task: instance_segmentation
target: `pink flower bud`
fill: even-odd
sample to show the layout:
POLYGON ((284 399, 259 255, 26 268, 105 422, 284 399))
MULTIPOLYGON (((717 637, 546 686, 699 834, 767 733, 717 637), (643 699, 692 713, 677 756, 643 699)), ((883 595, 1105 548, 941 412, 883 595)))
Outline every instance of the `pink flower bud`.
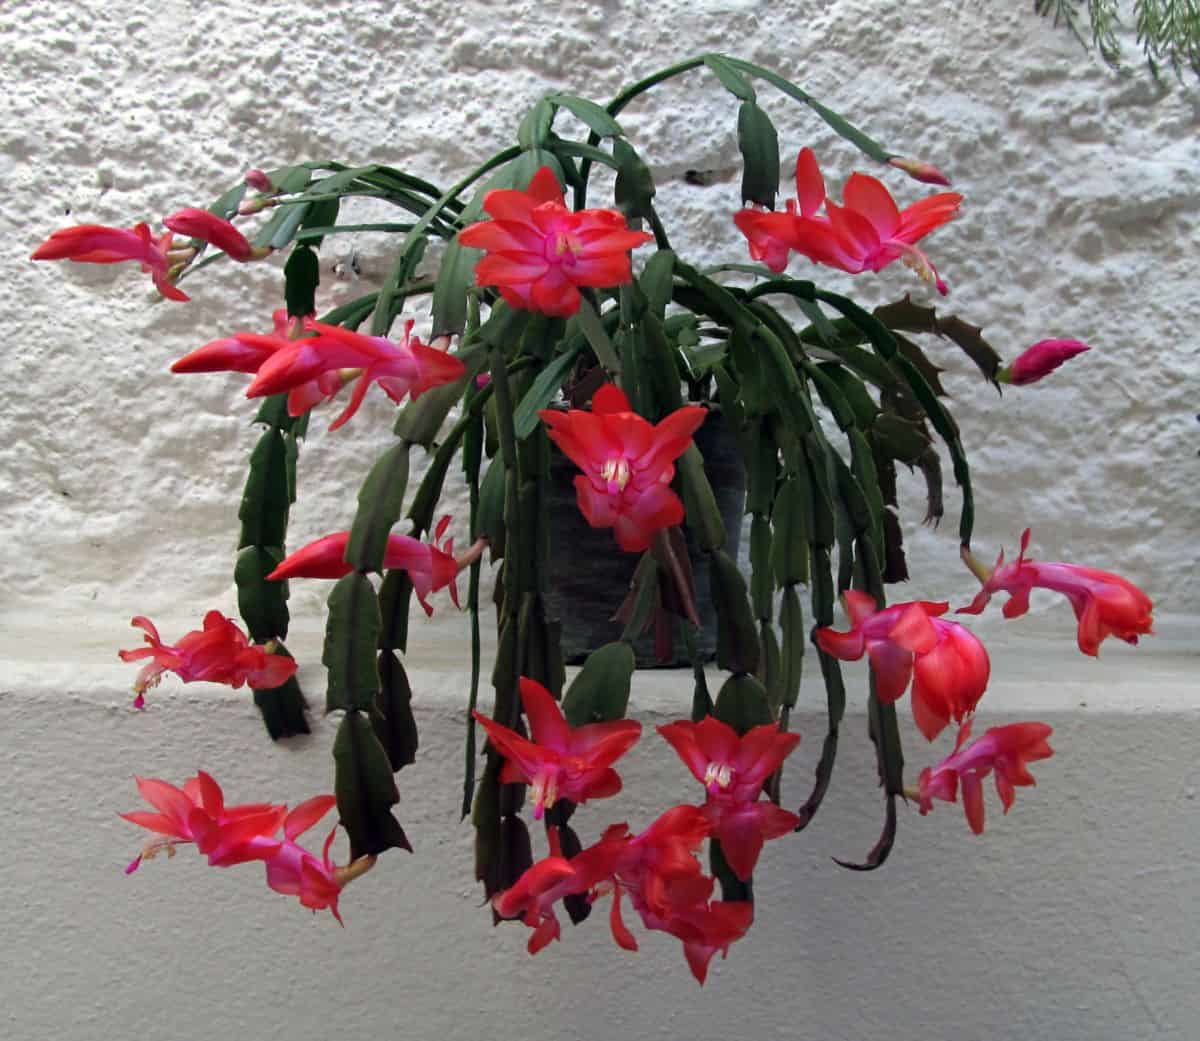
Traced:
POLYGON ((1068 339, 1046 339, 1033 344, 1024 351, 1007 367, 998 374, 998 380, 1016 385, 1023 385, 1037 382, 1052 372, 1069 359, 1090 349, 1087 345, 1078 340, 1068 339))
POLYGON ((269 176, 259 168, 248 170, 244 177, 244 181, 247 186, 256 191, 263 193, 271 193, 275 191, 275 187, 269 176))
POLYGON ((914 179, 923 183, 948 186, 952 183, 949 178, 936 167, 931 164, 921 160, 897 156, 893 156, 888 161, 889 165, 901 170, 914 179))

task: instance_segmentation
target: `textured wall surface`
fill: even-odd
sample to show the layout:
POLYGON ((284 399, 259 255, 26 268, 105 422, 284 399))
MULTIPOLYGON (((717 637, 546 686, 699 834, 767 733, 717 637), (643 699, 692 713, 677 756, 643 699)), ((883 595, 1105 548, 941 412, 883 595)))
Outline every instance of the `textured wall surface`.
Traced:
MULTIPOLYGON (((962 1037, 1108 1041, 1198 1035, 1194 733, 1197 500, 1200 144, 1197 94, 1103 71, 1023 3, 877 0, 538 3, 233 0, 10 0, 0 5, 5 82, 0 98, 0 254, 5 402, 0 411, 0 760, 10 793, 1 886, 0 1037, 92 1040, 125 1035, 287 1037, 746 1037, 962 1037), (511 139, 520 116, 545 91, 564 88, 604 101, 641 74, 712 48, 779 69, 893 149, 937 162, 968 197, 962 217, 926 242, 953 291, 946 306, 981 326, 1004 356, 1044 336, 1080 337, 1096 348, 1047 383, 997 396, 950 346, 933 344, 975 469, 978 549, 987 557, 1032 523, 1038 555, 1112 567, 1140 583, 1178 623, 1174 638, 1105 650, 1106 663, 1074 661, 1061 601, 1037 598, 1026 636, 1044 623, 1063 638, 1058 654, 998 643, 991 723, 1038 714, 1056 725, 1059 751, 1007 821, 993 811, 986 839, 972 840, 956 808, 910 821, 883 876, 847 875, 827 858, 865 851, 878 827, 868 751, 856 716, 831 804, 804 838, 772 847, 760 893, 769 912, 699 998, 673 944, 653 940, 627 961, 596 924, 531 962, 515 929, 493 937, 470 878, 468 828, 453 824, 461 730, 460 620, 447 617, 413 644, 424 754, 403 777, 405 822, 419 847, 362 882, 363 905, 347 897, 347 933, 192 860, 153 864, 129 881, 118 874, 137 838, 113 814, 133 806, 132 772, 177 777, 205 765, 240 792, 295 800, 329 786, 328 727, 297 747, 268 747, 245 698, 195 686, 133 717, 114 648, 132 645, 130 614, 166 616, 170 633, 196 624, 206 606, 233 610, 232 561, 245 459, 255 439, 241 376, 169 377, 171 360, 229 331, 261 328, 281 298, 280 262, 213 266, 187 283, 191 304, 160 302, 132 267, 34 264, 27 257, 51 229, 80 221, 124 225, 209 201, 248 168, 307 158, 384 161, 446 184, 511 139), (364 909, 388 889, 388 914, 364 909)), ((740 202, 735 103, 699 71, 621 116, 651 162, 675 246, 702 264, 745 257, 728 215, 740 202)), ((303 449, 292 545, 348 524, 358 484, 388 428, 390 405, 375 391, 362 414, 332 436, 318 417, 303 449)), ((927 189, 872 165, 810 114, 763 86, 785 158, 811 143, 836 190, 854 168, 881 175, 903 203, 927 189)), ((961 598, 972 582, 957 562, 952 487, 942 530, 920 529, 920 487, 910 482, 904 513, 914 580, 904 594, 961 598)), ((330 306, 373 287, 390 265, 385 242, 367 233, 325 242, 320 303, 330 306)), ((619 812, 641 821, 678 779, 676 763, 639 748, 619 812)), ((819 281, 870 306, 927 289, 899 265, 875 277, 819 272, 819 281)), ((318 633, 325 590, 295 583, 291 601, 308 689, 321 686, 318 633)), ((804 714, 804 760, 792 777, 808 779, 821 721, 804 714)), ((634 698, 648 723, 666 705, 634 698)), ((910 739, 914 767, 929 753, 910 739)))
MULTIPOLYGON (((312 156, 389 162, 446 183, 510 140, 520 116, 543 91, 564 87, 604 100, 636 77, 684 56, 719 47, 785 72, 897 151, 925 156, 949 171, 968 199, 961 219, 927 240, 960 308, 1008 356, 1042 336, 1077 336, 1096 348, 1052 381, 998 397, 950 347, 935 344, 978 480, 978 547, 988 556, 1032 523, 1041 556, 1112 565, 1147 587, 1166 611, 1195 612, 1196 352, 1193 317, 1200 305, 1194 270, 1200 188, 1196 95, 1178 89, 1162 97, 1142 75, 1124 81, 1091 64, 1068 35, 1008 4, 907 4, 877 0, 794 3, 397 4, 358 0, 311 5, 113 1, 105 3, 6 3, 0 13, 10 79, 0 106, 7 134, 0 143, 0 261, 5 272, 4 327, 14 333, 1 360, 8 393, 0 418, 0 519, 11 537, 0 551, 0 575, 10 596, 44 598, 117 616, 231 599, 230 564, 245 459, 254 439, 242 376, 169 377, 168 362, 201 343, 238 329, 261 329, 282 295, 279 263, 211 268, 189 283, 192 304, 156 302, 145 277, 129 267, 29 264, 28 255, 50 229, 75 222, 124 224, 208 201, 246 169, 312 156)), ((729 215, 739 202, 734 101, 709 77, 697 72, 621 117, 654 162, 662 210, 679 248, 700 261, 745 258, 729 215), (685 184, 686 170, 709 171, 708 187, 685 184)), ((303 454, 293 542, 343 526, 391 405, 374 391, 370 410, 337 435, 318 419, 303 454)), ((779 126, 784 155, 813 144, 835 186, 868 162, 809 113, 764 86, 761 97, 779 126)), ((905 512, 919 592, 960 595, 971 583, 956 561, 952 522, 936 533, 917 529, 923 508, 915 482, 905 512)), ((329 240, 323 252, 323 303, 342 301, 384 275, 389 261, 378 235, 329 240)), ((872 305, 909 292, 929 302, 927 288, 897 264, 879 276, 819 272, 822 282, 872 305)), ((925 189, 892 170, 882 175, 903 202, 925 189)))

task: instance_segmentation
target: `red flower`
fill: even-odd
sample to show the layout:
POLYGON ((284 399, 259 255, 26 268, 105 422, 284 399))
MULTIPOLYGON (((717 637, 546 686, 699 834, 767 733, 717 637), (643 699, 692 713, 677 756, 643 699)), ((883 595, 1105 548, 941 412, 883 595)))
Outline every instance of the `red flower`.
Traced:
POLYGON ((612 209, 586 209, 575 213, 565 207, 563 192, 552 170, 544 165, 532 178, 526 191, 501 189, 488 192, 482 207, 494 219, 471 225, 459 233, 458 241, 464 246, 488 251, 475 268, 478 285, 497 287, 509 306, 567 318, 578 311, 581 300, 578 286, 608 287, 630 283, 632 277, 629 251, 653 239, 651 234, 629 230, 622 214, 612 209))
POLYGON ((768 211, 747 207, 735 214, 734 222, 748 240, 750 254, 753 259, 763 261, 772 271, 781 272, 785 269, 790 250, 798 249, 815 262, 829 263, 832 255, 829 250, 814 255, 813 247, 833 235, 828 218, 818 214, 826 199, 825 184, 812 149, 806 146, 798 154, 795 171, 797 199, 787 200, 785 211, 768 211))
POLYGON ((236 261, 241 262, 263 258, 271 252, 269 247, 254 247, 231 222, 208 211, 196 208, 185 208, 165 218, 163 223, 167 228, 176 233, 201 240, 214 246, 236 261))
POLYGON ((1064 594, 1070 601, 1078 621, 1078 648, 1085 654, 1097 656, 1100 643, 1111 634, 1135 646, 1141 635, 1152 634, 1152 602, 1146 594, 1121 576, 1094 568, 1058 562, 1041 562, 1025 557, 1031 535, 1028 528, 1022 533, 1019 556, 1016 561, 1005 565, 1002 550, 990 575, 972 558, 967 562, 985 583, 970 605, 959 609, 958 613, 981 614, 994 593, 1004 591, 1011 596, 1002 609, 1006 618, 1019 617, 1028 611, 1032 588, 1045 588, 1064 594))
POLYGON ((530 954, 536 954, 549 943, 560 938, 561 926, 552 905, 561 898, 577 891, 576 871, 568 861, 560 855, 551 855, 528 868, 511 888, 493 897, 493 907, 502 918, 520 918, 534 931, 528 942, 527 948, 530 954))
MULTIPOLYGON (((213 341, 189 353, 172 364, 171 371, 175 373, 202 373, 222 371, 256 373, 265 361, 281 350, 292 346, 297 337, 292 335, 302 329, 301 320, 290 318, 284 309, 273 311, 274 332, 266 334, 239 332, 230 337, 213 341)), ((344 386, 338 371, 326 371, 314 379, 289 389, 287 402, 289 415, 299 416, 317 404, 334 396, 344 386)))
MULTIPOLYGON (((407 571, 418 599, 427 615, 432 615, 433 609, 427 599, 430 594, 448 586, 455 606, 460 607, 456 582, 457 574, 481 555, 486 542, 480 538, 468 551, 456 559, 453 555, 453 539, 448 539, 438 545, 451 519, 449 514, 441 519, 434 533, 434 542, 426 543, 407 535, 397 534, 389 536, 383 562, 384 570, 403 569, 407 571)), ((344 557, 351 533, 344 531, 322 537, 285 558, 267 578, 272 581, 296 578, 340 578, 354 570, 344 557)))
POLYGON ((397 343, 380 336, 368 336, 339 327, 305 319, 304 328, 318 335, 292 341, 263 362, 246 393, 247 397, 267 396, 300 387, 324 375, 345 368, 362 370, 347 409, 330 426, 331 430, 339 428, 357 412, 371 383, 376 381, 397 404, 408 396, 415 400, 425 391, 460 378, 465 371, 462 361, 453 356, 425 345, 411 335, 412 321, 406 323, 401 341, 397 343))
POLYGON ((119 651, 119 657, 126 662, 151 659, 140 671, 134 686, 137 696, 134 707, 143 708, 145 691, 159 683, 163 672, 174 671, 184 682, 203 681, 230 685, 236 689, 247 683, 254 689, 272 689, 285 683, 296 671, 296 662, 288 656, 269 653, 261 646, 253 644, 232 620, 213 610, 205 614, 203 629, 189 632, 173 646, 163 644, 155 626, 144 616, 134 616, 131 624, 144 630, 147 647, 119 651))
POLYGON ((972 726, 969 720, 960 729, 954 752, 934 768, 925 768, 919 776, 918 787, 919 808, 922 816, 931 810, 934 798, 954 803, 960 783, 965 814, 973 832, 980 835, 984 829, 984 812, 982 781, 991 772, 995 772, 995 784, 1006 814, 1013 804, 1016 786, 1035 786, 1035 781, 1026 764, 1051 757, 1053 751, 1046 741, 1052 733, 1051 726, 1038 722, 1025 722, 990 728, 979 738, 964 747, 972 726))
POLYGON ((126 875, 137 869, 143 859, 149 859, 164 849, 172 855, 177 844, 195 843, 213 866, 227 866, 252 860, 266 859, 279 849, 280 843, 273 838, 286 814, 286 806, 263 803, 226 806, 220 786, 210 775, 201 771, 179 789, 161 780, 136 778, 139 793, 158 812, 138 811, 120 814, 125 819, 163 837, 149 842, 126 869, 126 875))
POLYGON ((506 760, 500 775, 501 783, 525 782, 531 785, 535 818, 541 819, 544 810, 563 798, 579 803, 616 794, 621 790, 621 779, 611 765, 639 739, 642 724, 629 719, 589 724, 574 729, 568 726, 556 701, 542 685, 525 677, 520 677, 520 694, 531 732, 532 741, 475 711, 472 715, 484 726, 493 745, 506 760))
POLYGON ((709 715, 698 723, 679 721, 659 727, 658 731, 672 746, 694 775, 706 787, 707 799, 704 809, 730 867, 741 880, 749 879, 765 840, 777 838, 794 830, 799 821, 797 816, 759 797, 764 783, 801 741, 798 734, 780 732, 776 723, 756 726, 739 738, 733 728, 709 715))
POLYGON ((620 548, 631 553, 646 550, 654 533, 683 522, 684 504, 669 486, 675 472, 673 462, 690 446, 692 435, 703 422, 707 411, 697 405, 680 408, 655 425, 632 412, 627 396, 616 386, 608 383, 597 390, 592 401, 592 410, 540 410, 549 437, 584 473, 575 479, 578 505, 591 527, 613 527, 620 548))
POLYGON ((172 233, 168 232, 157 239, 153 238, 147 224, 140 223, 130 230, 98 225, 80 225, 55 231, 34 253, 31 259, 38 260, 68 259, 75 262, 98 263, 115 263, 130 260, 139 262, 143 271, 151 274, 156 288, 167 299, 186 302, 190 298, 172 284, 169 278, 172 233))
POLYGON ((944 295, 949 291, 928 257, 914 243, 954 217, 964 197, 954 192, 941 193, 922 199, 901 211, 883 183, 863 173, 853 173, 845 186, 843 206, 826 197, 823 179, 810 149, 802 149, 797 161, 798 215, 792 201, 784 214, 743 209, 734 220, 750 241, 751 255, 768 263, 775 270, 783 270, 789 248, 812 260, 853 274, 868 270, 877 271, 900 259, 944 295), (823 201, 826 215, 816 213, 823 201))
POLYGON ((689 967, 699 984, 704 984, 712 957, 719 952, 726 958, 731 944, 745 935, 753 920, 753 904, 749 902, 714 901, 679 913, 667 924, 666 930, 683 941, 684 951, 689 967))
POLYGON ((1086 344, 1074 339, 1047 339, 1038 342, 1025 349, 1011 364, 997 374, 998 380, 1016 385, 1024 385, 1036 382, 1048 375, 1068 360, 1090 349, 1086 344))
POLYGON ((848 590, 843 599, 854 628, 844 634, 826 626, 815 631, 816 642, 823 651, 841 660, 856 661, 867 652, 875 676, 877 696, 886 704, 900 699, 913 679, 912 704, 914 721, 926 738, 932 741, 951 720, 960 721, 973 710, 986 689, 991 667, 986 650, 978 638, 963 626, 934 617, 947 611, 949 604, 919 601, 899 604, 877 611, 873 597, 860 591, 848 590))

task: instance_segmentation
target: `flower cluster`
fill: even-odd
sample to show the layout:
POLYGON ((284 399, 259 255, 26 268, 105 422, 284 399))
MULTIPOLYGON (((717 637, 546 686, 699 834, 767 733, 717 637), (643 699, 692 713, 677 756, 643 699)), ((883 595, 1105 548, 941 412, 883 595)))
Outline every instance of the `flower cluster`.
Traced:
MULTIPOLYGON (((527 948, 533 955, 562 934, 554 904, 577 894, 593 901, 611 893, 610 925, 616 943, 626 950, 637 950, 637 941, 623 921, 620 901, 626 895, 647 929, 663 931, 681 940, 691 972, 703 984, 711 958, 742 937, 752 922, 753 910, 749 901, 712 900, 715 880, 705 874, 695 853, 706 838, 717 841, 731 869, 740 880, 748 881, 766 841, 794 831, 800 818, 762 797, 764 784, 801 740, 799 735, 780 731, 777 723, 755 727, 740 738, 730 726, 709 715, 697 723, 679 721, 658 728, 707 791, 704 806, 677 805, 666 811, 642 832, 633 834, 626 823, 610 825, 596 843, 564 858, 557 825, 548 826, 550 854, 527 869, 513 885, 494 897, 493 906, 501 918, 519 918, 533 930, 527 948)), ((552 695, 540 684, 523 676, 519 688, 532 739, 479 713, 474 714, 505 761, 499 779, 503 783, 529 783, 537 819, 560 798, 576 803, 615 795, 622 782, 612 766, 640 737, 640 724, 624 719, 570 728, 552 695)))
POLYGON ((174 285, 175 277, 199 250, 192 245, 174 249, 173 242, 176 233, 216 246, 239 263, 259 259, 271 253, 268 247, 254 247, 231 222, 204 210, 185 208, 164 219, 167 232, 155 237, 146 223, 139 223, 130 230, 99 225, 77 225, 54 232, 33 254, 33 260, 67 259, 75 262, 104 264, 137 261, 144 272, 151 274, 156 288, 167 299, 185 302, 190 298, 174 285))

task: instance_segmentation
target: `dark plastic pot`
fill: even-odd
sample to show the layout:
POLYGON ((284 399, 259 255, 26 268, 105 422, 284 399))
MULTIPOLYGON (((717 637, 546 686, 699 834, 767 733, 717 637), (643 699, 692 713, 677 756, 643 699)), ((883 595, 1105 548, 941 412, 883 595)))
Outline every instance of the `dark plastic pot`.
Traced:
MULTIPOLYGON (((621 551, 610 529, 595 529, 588 525, 578 508, 574 483, 579 470, 557 450, 553 450, 547 500, 550 546, 547 604, 549 616, 561 622, 561 646, 567 664, 580 664, 592 650, 619 638, 624 627, 611 619, 626 596, 640 555, 621 551)), ((726 551, 736 560, 745 502, 745 470, 735 437, 729 433, 719 414, 712 411, 695 436, 727 532, 726 551)), ((694 577, 697 609, 702 624, 698 648, 705 662, 714 658, 716 647, 716 618, 711 605, 709 567, 684 524, 694 577)), ((673 657, 667 663, 656 660, 652 630, 633 645, 638 667, 682 667, 691 665, 681 638, 676 638, 673 657)))

